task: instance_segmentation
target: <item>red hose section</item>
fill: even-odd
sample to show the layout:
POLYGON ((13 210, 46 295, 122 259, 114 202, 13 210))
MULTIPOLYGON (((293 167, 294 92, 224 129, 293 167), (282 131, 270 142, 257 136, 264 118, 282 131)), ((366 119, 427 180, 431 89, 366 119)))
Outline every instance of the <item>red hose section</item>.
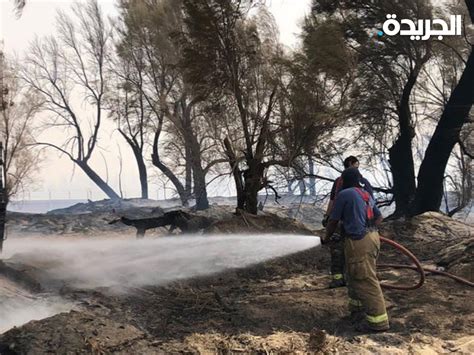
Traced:
MULTIPOLYGON (((382 288, 388 289, 405 290, 414 290, 420 288, 423 284, 425 280, 425 274, 423 268, 421 264, 414 254, 407 249, 401 245, 391 240, 381 236, 380 237, 381 242, 388 244, 400 251, 410 259, 412 260, 415 265, 415 270, 417 270, 420 275, 420 278, 417 284, 408 286, 404 285, 397 285, 382 283, 380 284, 382 288)), ((379 267, 383 267, 383 265, 378 265, 379 267)))
MULTIPOLYGON (((436 274, 450 278, 458 282, 466 285, 472 287, 474 287, 474 282, 472 282, 468 280, 452 274, 442 271, 434 269, 424 267, 423 269, 425 273, 431 273, 436 274)), ((389 268, 408 269, 417 270, 419 269, 415 266, 396 264, 380 264, 376 266, 383 268, 385 267, 389 268)))
POLYGON ((406 269, 410 269, 418 271, 420 275, 420 279, 418 283, 414 285, 410 286, 400 285, 394 285, 381 283, 381 287, 386 289, 409 290, 413 290, 421 287, 425 280, 425 272, 436 274, 448 277, 467 286, 474 287, 474 283, 468 280, 449 273, 429 268, 423 268, 416 256, 407 249, 401 245, 391 240, 381 236, 380 239, 382 243, 388 244, 392 246, 396 249, 400 251, 411 259, 415 265, 387 264, 378 264, 377 266, 380 268, 391 268, 406 269))

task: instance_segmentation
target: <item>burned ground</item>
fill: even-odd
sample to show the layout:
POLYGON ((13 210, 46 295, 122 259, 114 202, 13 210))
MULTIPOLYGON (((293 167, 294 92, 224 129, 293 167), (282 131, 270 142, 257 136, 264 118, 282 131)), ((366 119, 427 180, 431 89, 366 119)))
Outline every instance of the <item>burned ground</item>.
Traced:
MULTIPOLYGON (((428 276, 424 287, 414 291, 385 291, 392 328, 389 332, 381 334, 362 334, 355 332, 347 317, 346 290, 342 288, 333 290, 327 289, 328 253, 319 247, 257 265, 160 286, 135 288, 126 293, 117 293, 112 289, 81 290, 65 287, 60 290, 61 294, 78 305, 75 311, 32 322, 0 335, 0 354, 41 354, 49 352, 143 354, 168 353, 213 353, 228 354, 251 353, 437 353, 474 353, 474 306, 472 302, 472 288, 438 276, 428 276)), ((439 214, 426 214, 409 221, 399 220, 385 223, 381 233, 411 248, 426 265, 439 266, 473 281, 473 228, 439 214)), ((391 282, 415 283, 416 275, 410 271, 387 270, 381 273, 380 277, 391 282)), ((225 227, 227 232, 254 230, 253 221, 234 221, 225 227)), ((381 261, 401 263, 401 257, 393 250, 383 246, 381 261)))

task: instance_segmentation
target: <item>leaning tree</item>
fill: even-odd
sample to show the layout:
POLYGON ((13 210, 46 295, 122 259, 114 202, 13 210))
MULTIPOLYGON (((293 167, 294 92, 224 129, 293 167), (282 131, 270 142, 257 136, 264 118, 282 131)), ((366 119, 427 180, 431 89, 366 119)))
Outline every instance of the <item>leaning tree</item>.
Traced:
MULTIPOLYGON (((445 171, 454 146, 459 145, 465 154, 472 159, 473 154, 467 151, 466 147, 461 138, 461 134, 463 127, 473 123, 471 112, 472 106, 474 102, 474 43, 466 39, 468 45, 464 69, 445 106, 427 149, 418 174, 418 186, 415 199, 412 208, 412 214, 419 214, 428 211, 438 211, 440 207, 443 195, 443 183, 445 176, 445 171)), ((474 24, 474 1, 470 0, 465 0, 470 20, 474 24)))
POLYGON ((106 69, 106 63, 110 46, 110 37, 111 31, 97 1, 90 0, 86 3, 74 5, 72 9, 74 17, 59 11, 57 21, 57 35, 34 40, 25 59, 25 67, 22 73, 22 79, 35 91, 41 95, 44 101, 44 108, 48 114, 44 126, 46 128, 63 129, 64 139, 61 143, 51 141, 37 142, 37 145, 53 149, 66 156, 77 166, 111 199, 120 199, 119 195, 112 188, 92 167, 90 161, 96 150, 105 114, 105 98, 107 94, 109 78, 106 69))

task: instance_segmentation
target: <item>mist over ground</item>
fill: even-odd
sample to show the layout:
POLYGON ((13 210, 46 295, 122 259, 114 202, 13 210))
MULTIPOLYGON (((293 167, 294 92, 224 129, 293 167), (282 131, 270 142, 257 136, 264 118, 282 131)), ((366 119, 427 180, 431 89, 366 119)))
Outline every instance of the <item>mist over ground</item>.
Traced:
POLYGON ((57 296, 42 294, 44 295, 34 295, 29 292, 7 278, 0 276, 0 334, 15 326, 19 326, 32 320, 38 320, 49 317, 61 312, 72 310, 73 304, 57 296))
POLYGON ((162 284, 167 282, 221 271, 230 268, 244 267, 253 264, 313 247, 319 244, 319 238, 306 236, 284 235, 262 235, 257 237, 248 235, 188 236, 138 240, 132 239, 113 239, 25 238, 12 238, 7 241, 4 258, 10 258, 17 263, 22 263, 41 269, 42 277, 55 285, 66 284, 73 287, 90 289, 100 287, 112 287, 126 290, 127 287, 136 287, 162 284))
MULTIPOLYGON (((306 236, 284 235, 237 235, 229 236, 219 235, 217 236, 188 236, 138 240, 130 238, 89 239, 79 238, 11 238, 6 243, 4 258, 13 262, 27 265, 36 269, 44 286, 56 288, 64 286, 86 289, 110 287, 116 292, 125 292, 136 287, 155 285, 196 276, 209 274, 232 268, 244 267, 256 263, 313 247, 319 244, 319 238, 306 236)), ((72 304, 60 298, 47 295, 33 295, 7 279, 0 279, 0 333, 14 326, 18 326, 32 320, 45 318, 72 308, 72 304)))

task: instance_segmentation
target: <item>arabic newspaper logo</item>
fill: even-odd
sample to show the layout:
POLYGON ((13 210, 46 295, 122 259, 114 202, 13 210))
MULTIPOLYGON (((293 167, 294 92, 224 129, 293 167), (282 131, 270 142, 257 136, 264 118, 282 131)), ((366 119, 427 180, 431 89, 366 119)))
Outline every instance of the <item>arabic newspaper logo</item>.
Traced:
POLYGON ((410 40, 427 40, 432 36, 437 36, 437 40, 442 40, 446 36, 461 35, 462 20, 461 15, 450 15, 450 23, 449 27, 445 20, 439 19, 435 19, 417 20, 417 25, 413 20, 405 19, 397 20, 397 15, 393 14, 386 14, 387 20, 383 23, 382 30, 377 31, 377 35, 380 37, 384 35, 393 36, 399 34, 402 36, 410 36, 410 40), (407 28, 402 29, 402 25, 407 25, 407 28))

